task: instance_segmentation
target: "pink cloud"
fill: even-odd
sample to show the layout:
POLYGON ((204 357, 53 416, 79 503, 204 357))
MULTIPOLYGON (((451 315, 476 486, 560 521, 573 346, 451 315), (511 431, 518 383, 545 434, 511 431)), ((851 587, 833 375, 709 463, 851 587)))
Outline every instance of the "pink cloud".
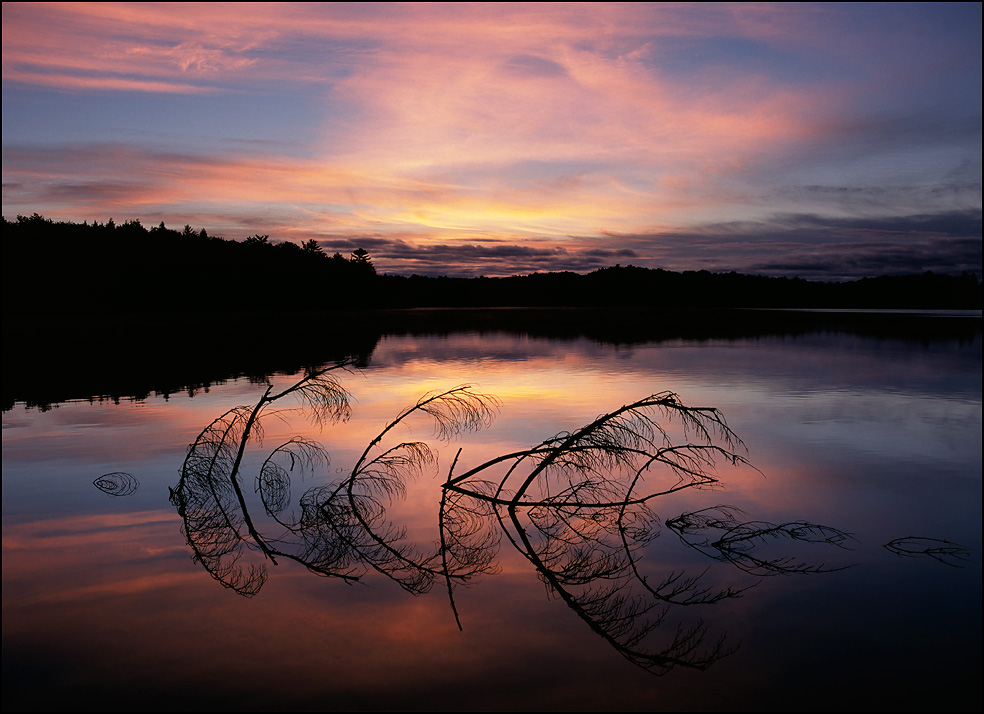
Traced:
MULTIPOLYGON (((145 220, 191 216, 227 232, 266 219, 297 237, 339 232, 416 236, 429 244, 502 237, 570 245, 573 236, 598 236, 677 229, 715 221, 758 219, 773 212, 778 190, 804 162, 812 170, 843 131, 850 104, 871 87, 850 84, 837 72, 798 82, 752 64, 738 71, 721 58, 676 66, 721 38, 775 57, 810 63, 833 59, 870 77, 886 77, 891 68, 872 63, 841 7, 761 4, 698 5, 594 3, 562 4, 182 4, 68 3, 4 5, 4 83, 88 92, 197 94, 210 103, 245 95, 299 112, 319 137, 301 159, 241 144, 236 151, 190 143, 186 153, 99 146, 85 159, 69 154, 45 158, 8 148, 5 160, 5 209, 107 217, 125 209, 145 220)), ((873 38, 880 51, 894 47, 891 37, 873 38)), ((830 199, 813 194, 808 211, 830 199)), ((830 175, 845 176, 838 162, 830 175)))

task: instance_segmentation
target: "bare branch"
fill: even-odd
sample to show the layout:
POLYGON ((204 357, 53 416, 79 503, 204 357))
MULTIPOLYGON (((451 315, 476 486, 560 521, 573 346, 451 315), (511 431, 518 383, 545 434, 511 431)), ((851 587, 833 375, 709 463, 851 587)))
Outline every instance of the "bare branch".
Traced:
MULTIPOLYGON (((452 613, 461 628, 455 589, 479 575, 494 572, 502 534, 533 567, 548 589, 628 660, 658 675, 678 666, 703 669, 734 650, 722 637, 712 640, 692 609, 740 596, 750 585, 715 588, 703 583, 705 573, 645 573, 642 553, 661 533, 655 505, 660 497, 682 490, 712 488, 718 483, 717 464, 748 465, 742 444, 716 409, 686 407, 674 393, 658 393, 600 416, 576 431, 560 433, 531 447, 496 457, 455 476, 460 449, 441 488, 438 522, 439 541, 432 549, 407 540, 407 529, 392 516, 394 505, 405 497, 408 483, 436 467, 438 453, 425 441, 386 442, 395 428, 420 416, 430 421, 440 441, 491 425, 500 403, 466 385, 425 395, 390 421, 362 452, 348 476, 307 489, 291 509, 292 474, 316 471, 329 464, 327 452, 315 442, 296 437, 272 450, 261 463, 254 485, 267 521, 254 523, 238 480, 248 445, 259 439, 262 421, 272 404, 287 396, 299 397, 319 425, 349 417, 348 395, 329 372, 347 367, 344 363, 308 374, 281 392, 269 386, 255 405, 233 408, 206 428, 190 448, 173 496, 195 557, 216 580, 248 597, 257 593, 267 576, 262 556, 275 564, 280 557, 298 562, 315 574, 353 581, 370 569, 381 573, 414 595, 428 591, 438 577, 445 581, 452 613), (273 523, 281 530, 273 536, 260 531, 273 523)), ((746 520, 738 509, 720 506, 680 515, 664 522, 686 546, 754 575, 818 572, 830 569, 784 555, 761 555, 761 548, 789 541, 844 546, 850 537, 837 529, 799 521, 776 524, 746 520)), ((954 554, 942 547, 929 552, 954 554)))
POLYGON ((966 562, 973 562, 970 557, 970 550, 964 546, 943 539, 910 536, 892 540, 882 547, 902 557, 927 557, 952 567, 964 567, 959 563, 966 562))
POLYGON ((831 527, 799 521, 777 524, 761 521, 745 521, 741 519, 745 514, 737 508, 726 506, 718 506, 680 515, 666 521, 666 525, 678 534, 684 543, 712 559, 726 561, 749 573, 761 576, 782 574, 827 572, 844 568, 807 563, 792 556, 763 557, 752 549, 779 541, 788 540, 833 545, 843 549, 852 538, 849 534, 831 527))

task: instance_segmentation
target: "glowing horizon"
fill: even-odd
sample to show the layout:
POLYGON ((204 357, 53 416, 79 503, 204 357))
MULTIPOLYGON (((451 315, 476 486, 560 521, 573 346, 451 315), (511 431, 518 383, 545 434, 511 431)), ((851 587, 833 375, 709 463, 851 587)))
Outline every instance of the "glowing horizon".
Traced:
POLYGON ((852 5, 824 4, 249 4, 5 3, 3 7, 3 211, 6 218, 37 212, 56 220, 139 220, 145 224, 190 225, 231 239, 266 232, 275 240, 317 240, 329 252, 366 246, 383 272, 503 275, 544 270, 589 270, 618 263, 677 269, 726 270, 830 279, 897 272, 981 272, 981 8, 979 4, 852 5))

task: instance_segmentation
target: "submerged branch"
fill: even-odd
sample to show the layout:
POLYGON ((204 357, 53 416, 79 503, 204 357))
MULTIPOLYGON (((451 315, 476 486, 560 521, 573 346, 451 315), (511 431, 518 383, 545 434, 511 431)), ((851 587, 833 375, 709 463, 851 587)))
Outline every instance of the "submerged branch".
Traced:
POLYGON ((800 521, 777 524, 763 521, 744 521, 742 510, 728 506, 716 506, 689 513, 685 513, 666 521, 666 525, 678 535, 683 543, 713 559, 731 563, 745 572, 759 576, 816 573, 840 570, 844 567, 829 567, 823 564, 811 564, 791 556, 766 557, 758 554, 753 549, 782 541, 797 541, 845 548, 853 536, 832 527, 800 521))
MULTIPOLYGON (((528 448, 494 457, 457 475, 459 449, 440 488, 437 541, 432 549, 407 540, 407 528, 392 516, 393 505, 404 498, 409 483, 436 467, 438 452, 425 441, 390 442, 396 427, 424 417, 442 442, 491 425, 500 402, 465 385, 426 394, 387 423, 362 452, 347 476, 306 489, 292 508, 292 474, 315 473, 329 465, 329 454, 317 443, 296 436, 267 453, 254 478, 254 493, 262 507, 255 522, 240 483, 250 445, 258 441, 268 407, 288 396, 299 398, 318 425, 350 418, 349 397, 331 373, 348 368, 347 362, 311 372, 281 391, 270 385, 254 405, 234 408, 208 425, 189 448, 172 500, 182 518, 184 532, 195 557, 218 582, 248 597, 257 594, 266 578, 266 561, 293 560, 316 574, 354 582, 369 570, 383 574, 414 595, 428 592, 436 579, 443 579, 455 622, 462 626, 454 589, 482 574, 494 572, 502 535, 531 565, 552 594, 566 603, 585 623, 632 663, 660 675, 677 666, 704 669, 734 650, 720 637, 711 639, 703 622, 682 614, 739 595, 752 585, 715 587, 703 583, 707 570, 693 576, 682 571, 652 573, 643 567, 643 552, 660 535, 659 498, 682 490, 714 488, 719 481, 716 465, 748 466, 744 446, 716 409, 687 407, 671 392, 657 393, 603 415, 575 431, 560 433, 528 448)), ((720 506, 670 518, 664 523, 688 547, 754 575, 817 572, 829 569, 785 556, 760 556, 757 549, 776 540, 843 545, 850 537, 837 529, 798 521, 779 524, 740 520, 738 509, 720 506)))
POLYGON ((892 540, 884 545, 887 550, 903 557, 927 557, 949 566, 958 568, 963 567, 961 563, 973 562, 970 557, 970 550, 964 546, 943 539, 910 536, 892 540))

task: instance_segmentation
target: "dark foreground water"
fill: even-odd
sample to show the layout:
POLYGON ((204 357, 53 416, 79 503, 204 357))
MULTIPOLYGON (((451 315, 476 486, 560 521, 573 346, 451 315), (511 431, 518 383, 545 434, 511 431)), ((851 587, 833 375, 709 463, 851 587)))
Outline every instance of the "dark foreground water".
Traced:
MULTIPOLYGON (((450 331, 442 335, 383 335, 362 367, 332 373, 350 394, 351 419, 318 427, 290 396, 266 406, 238 467, 244 503, 222 481, 193 480, 188 465, 222 456, 204 436, 230 426, 229 409, 258 404, 267 385, 244 379, 198 391, 136 401, 63 403, 45 412, 18 405, 3 415, 3 696, 5 709, 642 710, 980 709, 981 697, 981 339, 915 341, 834 331, 737 339, 639 341, 620 345, 580 337, 540 338, 518 333, 450 331), (508 483, 496 508, 468 496, 442 509, 442 483, 504 454, 518 454, 646 396, 672 391, 686 406, 717 407, 744 445, 712 442, 749 462, 694 465, 690 476, 666 472, 666 451, 635 486, 630 459, 585 463, 589 438, 573 441, 525 492, 534 506, 507 507, 546 452, 493 465, 462 485, 489 496, 480 480, 508 483), (436 439, 431 415, 413 413, 366 453, 376 434, 424 394, 469 384, 496 413, 494 423, 446 442, 436 439), (304 465, 279 452, 291 485, 274 477, 256 492, 256 479, 270 453, 294 436, 321 444, 331 461, 304 465), (618 508, 592 505, 667 491, 698 472, 719 480, 618 508), (406 442, 425 442, 438 458, 434 464, 418 459, 406 442), (453 589, 453 610, 443 572, 475 575, 453 589), (353 496, 331 521, 331 493, 353 496), (441 535, 456 534, 460 547, 441 550, 441 535), (467 533, 447 523, 453 516, 475 528, 467 533), (442 566, 441 552, 460 559, 442 566)), ((702 444, 699 433, 681 431, 678 409, 646 412, 668 432, 632 449, 649 454, 669 444, 702 444)), ((304 375, 275 376, 276 393, 304 375)))

